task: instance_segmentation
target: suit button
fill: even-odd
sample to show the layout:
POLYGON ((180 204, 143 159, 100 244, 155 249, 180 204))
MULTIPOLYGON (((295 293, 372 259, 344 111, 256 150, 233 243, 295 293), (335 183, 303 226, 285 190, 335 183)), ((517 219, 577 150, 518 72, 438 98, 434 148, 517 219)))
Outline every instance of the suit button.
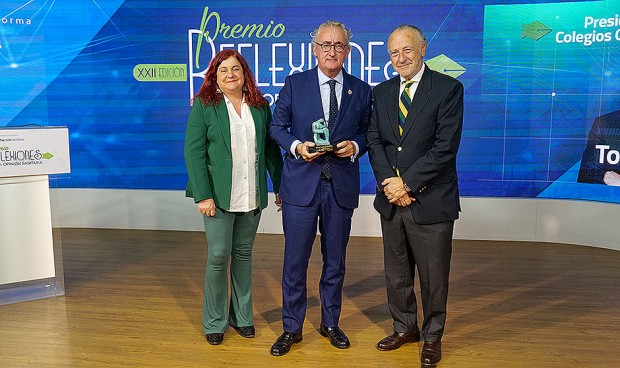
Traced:
POLYGON ((397 149, 399 152, 402 151, 402 147, 398 147, 397 149))

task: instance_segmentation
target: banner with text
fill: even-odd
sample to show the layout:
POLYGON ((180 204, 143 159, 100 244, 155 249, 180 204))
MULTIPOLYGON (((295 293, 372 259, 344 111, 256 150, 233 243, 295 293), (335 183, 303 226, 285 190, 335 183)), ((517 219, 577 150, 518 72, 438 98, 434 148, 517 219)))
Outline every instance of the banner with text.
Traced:
MULTIPOLYGON (((0 68, 4 77, 0 97, 0 127, 68 125, 71 136, 72 173, 57 180, 60 187, 160 189, 183 190, 187 179, 183 157, 183 142, 190 101, 202 83, 211 58, 222 49, 236 49, 246 58, 265 97, 273 105, 287 75, 316 67, 309 33, 328 18, 344 22, 352 31, 351 52, 344 69, 373 86, 396 75, 387 54, 387 36, 400 23, 415 24, 425 32, 428 44, 425 62, 431 68, 459 79, 465 87, 465 122, 458 162, 460 191, 465 196, 568 198, 620 202, 620 140, 614 112, 620 109, 620 69, 615 61, 620 55, 620 0, 560 2, 526 1, 440 1, 417 3, 406 1, 377 2, 368 0, 340 2, 318 1, 309 4, 280 1, 120 1, 114 2, 68 1, 56 2, 7 0, 0 3, 0 68)), ((375 181, 366 156, 361 159, 361 193, 374 194, 375 181)))
POLYGON ((48 127, 46 128, 24 128, 18 129, 0 128, 0 177, 6 177, 32 175, 70 173, 70 164, 68 129, 63 127, 48 127))

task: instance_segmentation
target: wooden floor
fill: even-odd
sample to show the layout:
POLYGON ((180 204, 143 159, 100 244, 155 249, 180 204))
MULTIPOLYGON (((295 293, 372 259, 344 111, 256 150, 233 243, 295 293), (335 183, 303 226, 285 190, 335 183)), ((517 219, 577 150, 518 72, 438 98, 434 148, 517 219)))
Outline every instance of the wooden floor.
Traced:
MULTIPOLYGON (((381 238, 352 238, 349 246, 341 326, 351 339, 351 349, 337 350, 318 334, 320 311, 317 288, 320 269, 320 252, 316 246, 309 270, 309 306, 303 341, 282 357, 270 357, 269 348, 280 333, 281 277, 283 237, 279 235, 258 235, 254 250, 254 291, 256 339, 244 339, 229 329, 221 346, 209 346, 202 335, 201 310, 204 265, 206 260, 205 235, 199 232, 63 229, 62 234, 66 296, 0 306, 0 367, 371 367, 418 367, 421 344, 409 344, 394 352, 380 352, 375 349, 376 342, 391 331, 391 321, 387 307, 383 275, 381 238)), ((453 255, 447 327, 443 342, 443 359, 438 367, 620 367, 620 252, 581 246, 517 242, 455 241, 453 255)))

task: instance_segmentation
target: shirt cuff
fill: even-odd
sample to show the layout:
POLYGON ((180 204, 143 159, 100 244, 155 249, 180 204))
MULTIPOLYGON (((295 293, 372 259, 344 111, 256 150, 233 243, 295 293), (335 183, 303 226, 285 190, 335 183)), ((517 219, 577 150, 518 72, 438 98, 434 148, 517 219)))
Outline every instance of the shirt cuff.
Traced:
POLYGON ((297 144, 298 145, 302 143, 300 140, 295 140, 292 144, 290 148, 290 151, 293 156, 297 159, 299 158, 299 156, 296 151, 297 144))
POLYGON ((358 144, 354 141, 351 141, 355 147, 355 151, 354 155, 351 156, 351 162, 355 162, 355 160, 357 157, 359 153, 359 148, 358 144))

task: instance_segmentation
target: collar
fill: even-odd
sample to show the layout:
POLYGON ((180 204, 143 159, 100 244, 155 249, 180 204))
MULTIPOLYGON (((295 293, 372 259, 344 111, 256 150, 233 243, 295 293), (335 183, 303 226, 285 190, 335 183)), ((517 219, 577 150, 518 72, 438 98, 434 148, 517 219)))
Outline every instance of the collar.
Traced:
POLYGON ((425 63, 423 63, 421 69, 409 80, 405 80, 401 75, 400 78, 400 84, 403 85, 407 83, 408 82, 419 83, 426 68, 425 63))
MULTIPOLYGON (((318 74, 319 85, 322 85, 328 82, 328 81, 332 79, 330 78, 323 73, 319 68, 317 68, 318 74)), ((337 76, 333 79, 337 81, 338 83, 342 85, 343 83, 343 73, 341 69, 337 76)))
MULTIPOLYGON (((225 102, 227 105, 232 103, 230 99, 224 94, 222 94, 225 102)), ((242 104, 246 103, 245 102, 245 94, 243 94, 242 97, 242 104)))

